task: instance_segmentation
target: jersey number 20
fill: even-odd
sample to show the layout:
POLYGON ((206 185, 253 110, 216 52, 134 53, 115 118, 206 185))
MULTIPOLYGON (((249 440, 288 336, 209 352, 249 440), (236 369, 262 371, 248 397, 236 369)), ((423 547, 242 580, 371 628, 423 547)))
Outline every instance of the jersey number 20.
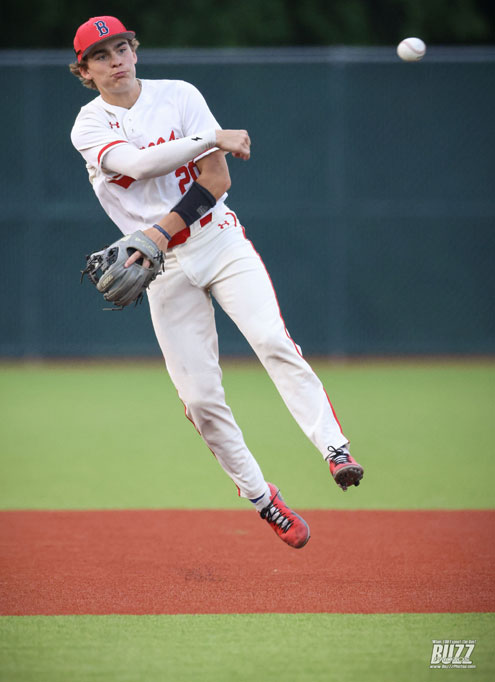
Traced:
POLYGON ((187 185, 191 182, 196 180, 198 176, 198 170, 196 164, 191 160, 188 164, 180 167, 175 171, 175 175, 179 180, 179 187, 181 194, 185 194, 187 189, 187 185))

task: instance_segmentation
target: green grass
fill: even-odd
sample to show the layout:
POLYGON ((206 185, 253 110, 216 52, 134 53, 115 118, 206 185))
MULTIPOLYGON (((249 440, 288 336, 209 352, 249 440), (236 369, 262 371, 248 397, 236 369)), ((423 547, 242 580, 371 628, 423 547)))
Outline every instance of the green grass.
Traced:
MULTIPOLYGON (((0 617, 0 682, 230 682, 274 679, 286 682, 418 682, 425 680, 494 679, 494 614, 399 614, 393 615, 267 614, 263 615, 0 617), (475 670, 429 670, 432 639, 476 639, 475 670)), ((269 480, 276 481, 291 504, 303 508, 492 508, 494 500, 491 488, 495 466, 493 459, 495 365, 491 363, 316 364, 355 453, 367 470, 362 487, 344 494, 337 489, 320 457, 295 424, 267 376, 256 364, 226 365, 224 374, 227 396, 247 440, 269 480)), ((0 508, 241 508, 250 504, 237 498, 235 490, 183 414, 183 409, 161 365, 7 366, 0 367, 0 402, 2 413, 0 467, 0 508)))
MULTIPOLYGON (((226 364, 223 372, 227 396, 249 445, 268 479, 274 481, 294 508, 493 508, 495 461, 492 455, 495 432, 493 409, 495 395, 495 364, 487 363, 386 363, 337 365, 314 363, 326 387, 357 459, 366 467, 364 484, 343 494, 331 480, 325 463, 296 425, 263 369, 258 364, 226 364)), ((29 508, 243 508, 250 504, 237 498, 236 491, 184 415, 183 408, 161 363, 156 364, 12 366, 0 367, 0 403, 2 411, 0 470, 0 507, 4 509, 29 508)))
POLYGON ((492 614, 399 614, 395 615, 278 614, 270 615, 122 616, 0 617, 0 681, 5 682, 213 682, 251 682, 255 680, 284 680, 288 682, 419 682, 427 680, 493 680, 495 675, 493 648, 495 619, 492 614), (477 669, 453 670, 429 670, 433 639, 476 639, 477 643, 471 658, 477 669))

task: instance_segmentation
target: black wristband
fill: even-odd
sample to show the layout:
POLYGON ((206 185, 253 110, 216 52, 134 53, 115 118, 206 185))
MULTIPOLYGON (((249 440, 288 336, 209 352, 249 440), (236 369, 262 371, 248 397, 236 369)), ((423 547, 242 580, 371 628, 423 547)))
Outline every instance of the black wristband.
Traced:
POLYGON ((176 212, 184 221, 188 227, 215 206, 216 199, 205 187, 194 181, 189 190, 184 196, 171 210, 171 212, 176 212))

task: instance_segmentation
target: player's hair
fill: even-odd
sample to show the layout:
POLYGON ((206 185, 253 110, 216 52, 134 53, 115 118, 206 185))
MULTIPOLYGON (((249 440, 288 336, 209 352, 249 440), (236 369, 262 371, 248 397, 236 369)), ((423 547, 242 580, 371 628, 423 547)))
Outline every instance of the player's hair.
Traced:
MULTIPOLYGON (((93 80, 85 78, 80 71, 81 66, 87 67, 87 57, 85 57, 79 62, 76 61, 69 64, 69 68, 72 74, 78 78, 84 87, 86 87, 90 89, 97 90, 97 88, 93 80)), ((140 43, 136 38, 133 38, 127 41, 132 49, 135 53, 140 43)))

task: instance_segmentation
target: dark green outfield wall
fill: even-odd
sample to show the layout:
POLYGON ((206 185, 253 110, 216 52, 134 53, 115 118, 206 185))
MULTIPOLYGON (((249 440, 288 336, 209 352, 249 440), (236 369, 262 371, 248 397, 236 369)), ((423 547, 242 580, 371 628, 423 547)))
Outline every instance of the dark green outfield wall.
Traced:
MULTIPOLYGON (((229 161, 233 182, 229 204, 236 210, 271 273, 288 328, 307 354, 494 353, 495 347, 493 304, 495 221, 495 48, 433 48, 421 64, 404 64, 396 58, 393 48, 365 49, 327 48, 287 50, 141 51, 140 76, 185 79, 200 87, 222 127, 247 127, 253 140, 251 162, 229 161)), ((2 111, 2 197, 1 226, 3 261, 1 272, 3 309, 0 355, 20 356, 158 354, 146 306, 121 313, 102 313, 100 299, 90 285, 78 285, 85 254, 117 238, 119 234, 104 214, 90 188, 82 160, 72 147, 68 135, 79 108, 93 96, 69 74, 65 65, 72 57, 70 52, 0 52, 0 74, 4 104, 2 111)), ((222 352, 232 354, 248 352, 244 340, 223 313, 218 315, 222 352)))

